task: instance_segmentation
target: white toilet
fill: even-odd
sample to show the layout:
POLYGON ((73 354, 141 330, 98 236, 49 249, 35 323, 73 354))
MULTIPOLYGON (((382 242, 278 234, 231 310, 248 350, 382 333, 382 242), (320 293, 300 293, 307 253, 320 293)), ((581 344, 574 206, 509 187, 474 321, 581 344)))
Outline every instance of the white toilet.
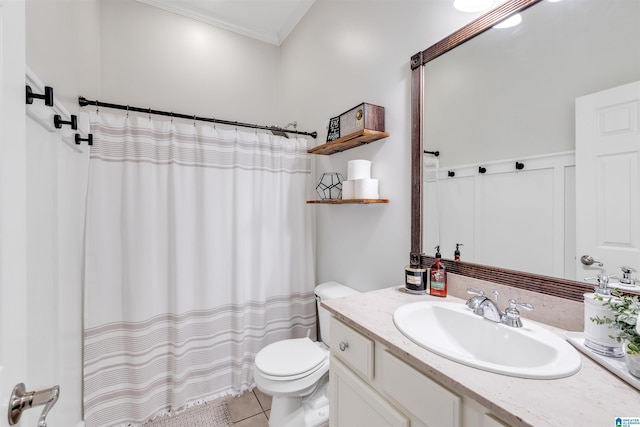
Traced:
POLYGON ((320 301, 351 295, 360 292, 335 282, 328 282, 316 286, 315 291, 317 303, 320 334, 322 341, 314 342, 308 338, 288 339, 273 343, 261 349, 255 357, 254 380, 259 390, 273 397, 269 421, 269 427, 315 427, 327 425, 329 417, 328 385, 329 381, 329 312, 320 306, 320 301))

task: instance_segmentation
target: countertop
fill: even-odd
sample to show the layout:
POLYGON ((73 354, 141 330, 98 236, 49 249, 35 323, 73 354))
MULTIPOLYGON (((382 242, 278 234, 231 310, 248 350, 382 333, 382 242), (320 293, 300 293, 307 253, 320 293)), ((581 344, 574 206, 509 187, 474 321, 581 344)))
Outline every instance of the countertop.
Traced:
MULTIPOLYGON (((462 299, 450 296, 443 298, 420 295, 412 295, 405 292, 403 286, 384 289, 326 301, 321 304, 337 318, 367 336, 387 346, 392 353, 407 363, 456 393, 467 396, 478 402, 504 421, 514 426, 614 426, 616 417, 640 417, 640 392, 623 381, 581 353, 582 367, 578 373, 566 378, 550 380, 532 380, 512 377, 488 372, 451 361, 419 346, 404 336, 394 325, 392 316, 395 309, 407 303, 427 300, 448 301, 464 303, 462 299)), ((549 326, 550 330, 564 337, 563 330, 549 326)), ((523 317, 523 322, 534 322, 527 319, 523 317)))

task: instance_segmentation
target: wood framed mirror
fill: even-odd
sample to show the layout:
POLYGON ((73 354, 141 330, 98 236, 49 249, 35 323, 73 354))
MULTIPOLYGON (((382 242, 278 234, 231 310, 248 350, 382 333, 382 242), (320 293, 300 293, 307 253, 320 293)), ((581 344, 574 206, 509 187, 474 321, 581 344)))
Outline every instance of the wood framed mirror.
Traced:
MULTIPOLYGON (((483 33, 508 17, 536 5, 542 0, 509 0, 432 46, 411 57, 412 82, 411 97, 412 144, 411 167, 412 171, 411 210, 411 242, 410 265, 426 267, 432 264, 434 258, 424 253, 424 249, 431 250, 423 247, 425 204, 424 200, 425 192, 423 161, 424 144, 423 140, 425 121, 425 98, 434 92, 429 85, 429 79, 425 79, 424 66, 444 54, 483 33)), ((476 278, 582 302, 583 293, 592 291, 592 285, 588 283, 537 274, 537 271, 527 272, 493 266, 463 262, 444 261, 450 272, 476 278)), ((609 266, 611 271, 606 272, 614 275, 616 266, 609 266)), ((531 10, 537 10, 544 5, 540 5, 531 10)), ((446 152, 446 147, 436 147, 446 152)), ((428 149, 435 149, 430 144, 428 149)))

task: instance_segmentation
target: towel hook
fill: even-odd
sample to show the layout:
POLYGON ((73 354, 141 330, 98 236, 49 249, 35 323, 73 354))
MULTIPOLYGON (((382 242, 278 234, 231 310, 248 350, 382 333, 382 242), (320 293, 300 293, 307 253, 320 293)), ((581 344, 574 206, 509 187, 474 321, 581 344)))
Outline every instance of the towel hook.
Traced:
POLYGON ((93 144, 93 135, 90 133, 89 133, 87 138, 81 138, 80 134, 75 133, 75 144, 79 146, 82 141, 86 141, 91 147, 93 144))
POLYGON ((61 129, 63 124, 64 125, 66 124, 71 126, 71 129, 76 130, 77 130, 77 116, 75 115, 71 115, 69 121, 63 121, 61 115, 55 113, 54 118, 54 127, 58 129, 61 129))
POLYGON ((45 86, 45 94, 34 94, 30 86, 26 84, 26 104, 32 104, 34 98, 41 99, 45 100, 45 105, 50 107, 54 106, 54 101, 53 88, 49 86, 45 86))

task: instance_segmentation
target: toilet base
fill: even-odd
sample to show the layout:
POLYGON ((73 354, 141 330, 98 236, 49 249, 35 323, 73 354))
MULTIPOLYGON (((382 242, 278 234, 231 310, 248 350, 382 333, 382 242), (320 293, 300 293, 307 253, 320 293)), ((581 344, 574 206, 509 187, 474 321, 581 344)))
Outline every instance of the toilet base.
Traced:
POLYGON ((273 396, 271 410, 269 420, 269 427, 319 427, 328 425, 329 415, 329 388, 328 375, 325 379, 321 380, 317 388, 309 396, 297 397, 273 396))

